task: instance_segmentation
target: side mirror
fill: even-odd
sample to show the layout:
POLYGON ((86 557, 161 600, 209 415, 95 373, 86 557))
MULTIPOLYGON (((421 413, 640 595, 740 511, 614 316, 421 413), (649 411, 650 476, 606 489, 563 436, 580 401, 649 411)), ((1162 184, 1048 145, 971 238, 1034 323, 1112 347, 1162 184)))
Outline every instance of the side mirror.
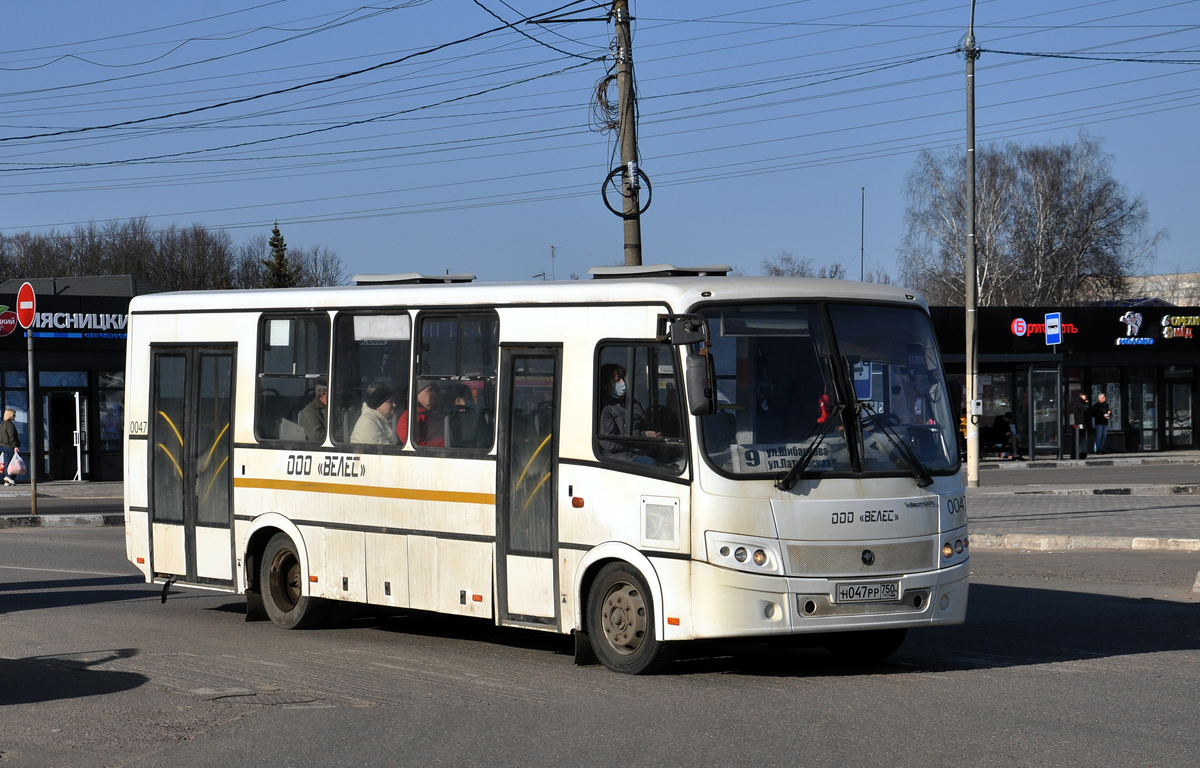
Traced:
POLYGON ((707 353, 689 352, 685 358, 685 378, 691 414, 702 416, 715 414, 717 410, 717 396, 715 370, 711 356, 707 353))
POLYGON ((707 320, 700 314, 682 315, 658 315, 658 339, 677 346, 700 343, 708 346, 709 340, 707 320))

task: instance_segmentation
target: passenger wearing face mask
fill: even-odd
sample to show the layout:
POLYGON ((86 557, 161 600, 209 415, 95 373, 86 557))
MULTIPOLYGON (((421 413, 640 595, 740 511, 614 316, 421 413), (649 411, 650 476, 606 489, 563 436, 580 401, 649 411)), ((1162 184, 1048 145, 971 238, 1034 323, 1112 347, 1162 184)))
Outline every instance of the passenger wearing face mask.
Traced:
MULTIPOLYGON (((600 367, 600 405, 599 434, 609 436, 634 437, 659 437, 658 432, 645 429, 646 415, 643 406, 635 399, 627 397, 626 370, 621 364, 607 363, 600 367)), ((607 458, 630 461, 650 465, 658 463, 647 453, 650 445, 640 445, 634 441, 598 440, 600 451, 607 458)))

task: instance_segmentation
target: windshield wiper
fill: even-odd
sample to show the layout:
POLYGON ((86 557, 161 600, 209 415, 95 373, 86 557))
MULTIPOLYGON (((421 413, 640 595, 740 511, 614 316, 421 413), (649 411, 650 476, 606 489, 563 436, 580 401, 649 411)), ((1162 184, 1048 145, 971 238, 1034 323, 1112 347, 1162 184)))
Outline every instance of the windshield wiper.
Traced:
POLYGON ((874 425, 883 433, 897 450, 910 469, 919 487, 924 488, 932 484, 933 480, 928 470, 904 442, 881 417, 869 401, 860 401, 857 406, 858 411, 866 414, 874 425))
POLYGON ((821 430, 812 440, 805 451, 789 471, 776 481, 775 485, 779 490, 790 491, 798 480, 799 476, 810 463, 821 443, 838 421, 844 408, 843 403, 839 403, 834 406, 821 426, 821 430))

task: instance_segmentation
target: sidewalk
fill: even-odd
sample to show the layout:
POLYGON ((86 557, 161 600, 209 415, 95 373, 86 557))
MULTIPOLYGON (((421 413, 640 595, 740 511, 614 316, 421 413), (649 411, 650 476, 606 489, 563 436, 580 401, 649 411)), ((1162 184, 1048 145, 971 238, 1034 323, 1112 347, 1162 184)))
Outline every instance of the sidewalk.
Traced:
MULTIPOLYGON (((1078 461, 1039 457, 1034 461, 987 461, 980 464, 980 487, 967 489, 971 542, 975 549, 1001 548, 1046 551, 1072 549, 1138 549, 1200 552, 1200 450, 1165 453, 1106 454, 1078 461)), ((23 526, 122 525, 123 483, 57 481, 38 483, 39 516, 29 515, 29 485, 0 486, 0 528, 23 526)))
POLYGON ((38 515, 30 515, 31 499, 31 485, 26 481, 13 486, 0 485, 0 529, 17 527, 120 526, 124 525, 123 506, 123 482, 99 482, 50 481, 37 483, 38 515), (75 500, 75 503, 65 502, 59 500, 75 500))

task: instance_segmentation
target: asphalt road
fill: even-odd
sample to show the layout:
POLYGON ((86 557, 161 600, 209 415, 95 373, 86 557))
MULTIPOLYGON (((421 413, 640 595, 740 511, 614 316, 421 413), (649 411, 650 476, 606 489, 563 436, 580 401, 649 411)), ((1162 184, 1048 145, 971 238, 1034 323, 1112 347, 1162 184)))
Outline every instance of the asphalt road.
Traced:
POLYGON ((0 530, 0 766, 49 766, 414 765, 688 765, 1107 766, 1194 764, 1200 741, 1194 722, 1200 691, 1193 681, 1200 656, 1200 605, 1193 590, 1200 554, 1160 552, 976 553, 968 624, 915 631, 892 661, 863 667, 838 663, 822 650, 737 643, 697 645, 662 675, 637 679, 571 663, 569 642, 558 636, 497 628, 487 623, 397 611, 361 615, 344 628, 289 633, 264 623, 245 623, 240 597, 178 589, 162 605, 157 587, 141 583, 125 562, 121 529, 72 528, 0 530))

